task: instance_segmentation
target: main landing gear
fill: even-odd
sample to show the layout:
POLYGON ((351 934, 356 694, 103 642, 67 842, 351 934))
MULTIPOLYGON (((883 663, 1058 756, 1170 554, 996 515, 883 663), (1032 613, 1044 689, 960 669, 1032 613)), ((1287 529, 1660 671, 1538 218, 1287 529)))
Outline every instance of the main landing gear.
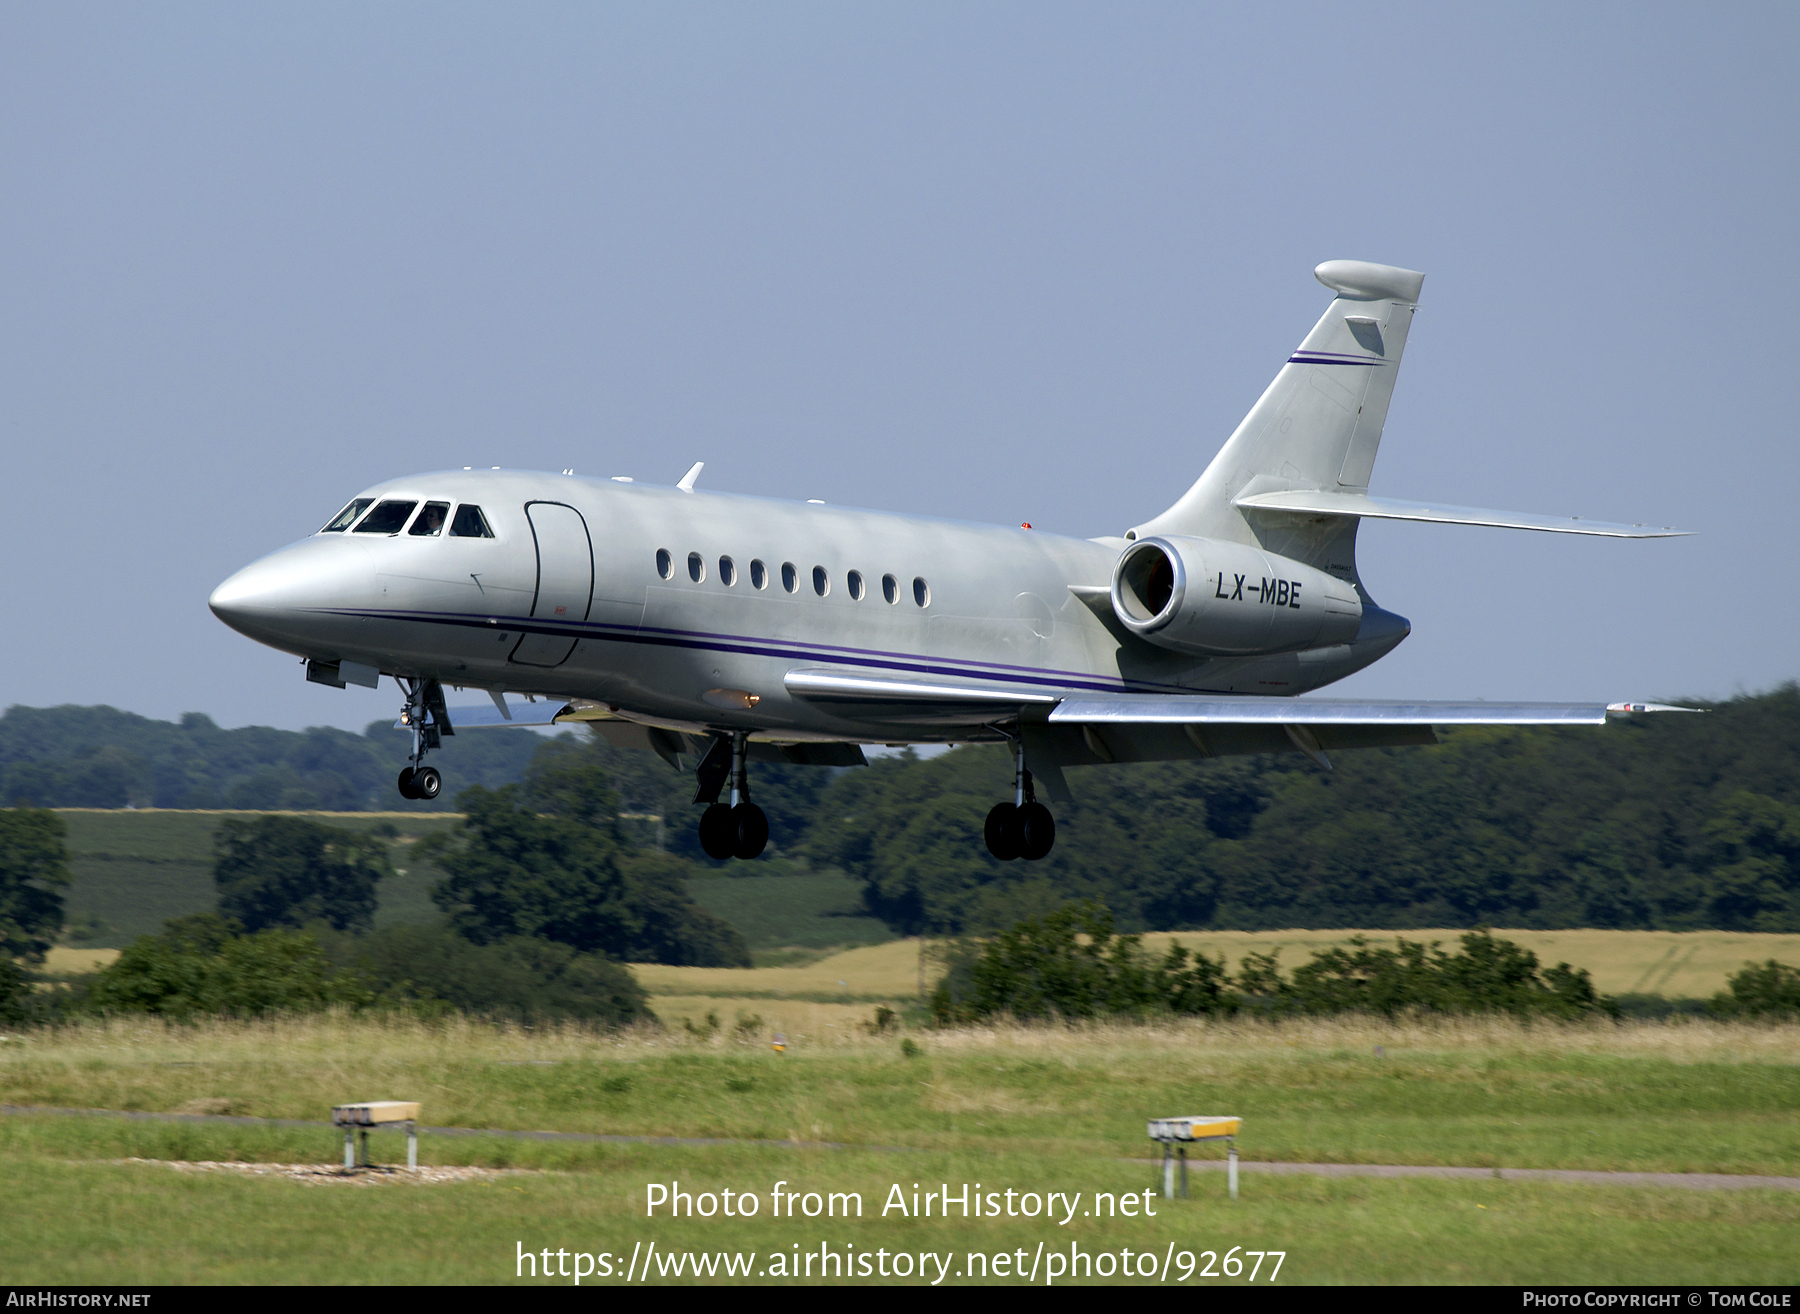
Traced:
POLYGON ((399 793, 406 799, 429 801, 436 798, 442 790, 442 779, 438 769, 421 765, 427 752, 441 748, 441 736, 455 734, 445 706, 441 685, 437 680, 419 680, 396 677, 408 697, 400 718, 411 730, 413 745, 408 767, 400 772, 397 782, 399 793))
POLYGON ((750 802, 746 760, 748 733, 738 730, 729 736, 719 735, 697 768, 698 789, 694 801, 711 803, 702 814, 698 829, 701 846, 710 857, 720 860, 732 858, 753 859, 763 852, 769 837, 768 819, 762 809, 750 802), (728 803, 718 801, 728 774, 731 786, 728 803))
POLYGON ((987 815, 983 837, 992 856, 1004 861, 1020 858, 1035 861, 1048 855, 1055 842, 1055 820, 1046 806, 1036 801, 1031 774, 1025 769, 1023 739, 1014 737, 1015 773, 1015 801, 998 803, 987 815))

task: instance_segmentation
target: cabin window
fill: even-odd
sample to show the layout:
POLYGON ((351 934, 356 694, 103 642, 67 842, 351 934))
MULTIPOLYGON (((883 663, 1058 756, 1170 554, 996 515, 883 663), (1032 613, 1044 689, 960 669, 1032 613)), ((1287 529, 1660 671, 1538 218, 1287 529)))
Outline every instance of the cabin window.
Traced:
POLYGON ((665 549, 659 549, 655 556, 657 572, 661 578, 666 580, 672 578, 673 572, 673 562, 671 553, 665 549))
POLYGON ((913 594, 916 605, 922 608, 927 607, 930 601, 930 591, 927 583, 922 577, 916 577, 913 581, 913 594))
POLYGON ((357 498, 350 503, 319 532, 343 532, 374 502, 369 498, 357 498))
POLYGON ((821 597, 827 596, 830 590, 830 581, 828 573, 823 566, 814 566, 812 573, 812 582, 815 593, 821 597))
POLYGON ((479 506, 467 504, 459 505, 451 526, 450 536, 457 537, 495 538, 495 536, 479 506))
POLYGON ((783 588, 789 593, 793 593, 797 590, 798 577, 797 570, 793 563, 787 562, 782 564, 781 573, 783 588))
POLYGON ((427 502, 415 519, 408 532, 408 536, 437 536, 441 534, 449 511, 449 504, 445 502, 427 502))
POLYGON ((846 582, 849 593, 852 600, 861 601, 865 595, 865 589, 864 578, 860 571, 852 570, 846 575, 846 582))
POLYGON ((894 576, 890 574, 883 574, 882 583, 883 597, 888 604, 896 604, 899 596, 898 584, 894 576))
POLYGON ((768 578, 766 566, 760 559, 753 559, 749 567, 750 582, 755 589, 760 590, 767 588, 768 578))
POLYGON ((418 503, 410 500, 385 500, 380 502, 357 525, 353 533, 397 534, 403 527, 418 503))
POLYGON ((702 556, 696 552, 689 552, 687 560, 687 568, 691 580, 697 583, 703 581, 706 576, 705 562, 702 556))
POLYGON ((728 556, 722 556, 719 560, 718 565, 720 582, 727 587, 733 586, 736 582, 737 572, 733 559, 728 556))

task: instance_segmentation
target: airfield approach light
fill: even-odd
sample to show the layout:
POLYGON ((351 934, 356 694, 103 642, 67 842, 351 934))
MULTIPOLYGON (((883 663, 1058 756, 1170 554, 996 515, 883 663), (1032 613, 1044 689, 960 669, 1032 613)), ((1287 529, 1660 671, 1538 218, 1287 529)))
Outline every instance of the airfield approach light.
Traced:
POLYGON ((1147 1127, 1148 1137, 1163 1145, 1162 1173, 1164 1199, 1175 1199, 1177 1154, 1180 1166, 1180 1196, 1188 1198, 1186 1145, 1191 1142, 1223 1139, 1227 1142, 1228 1156, 1227 1168, 1229 1197, 1234 1200, 1238 1197, 1238 1158, 1234 1139, 1241 1126, 1241 1118, 1233 1116, 1202 1115, 1149 1120, 1147 1127))

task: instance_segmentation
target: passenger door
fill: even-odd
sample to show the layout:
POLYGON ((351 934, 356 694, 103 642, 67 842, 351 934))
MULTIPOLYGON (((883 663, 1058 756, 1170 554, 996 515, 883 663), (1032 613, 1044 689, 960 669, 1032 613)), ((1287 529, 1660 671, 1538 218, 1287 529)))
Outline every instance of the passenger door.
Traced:
POLYGON ((516 664, 547 668, 558 666, 569 657, 582 633, 578 626, 588 618, 592 600, 594 574, 592 546, 585 520, 575 508, 560 503, 532 502, 525 506, 535 541, 537 564, 536 588, 529 623, 509 659, 516 664))

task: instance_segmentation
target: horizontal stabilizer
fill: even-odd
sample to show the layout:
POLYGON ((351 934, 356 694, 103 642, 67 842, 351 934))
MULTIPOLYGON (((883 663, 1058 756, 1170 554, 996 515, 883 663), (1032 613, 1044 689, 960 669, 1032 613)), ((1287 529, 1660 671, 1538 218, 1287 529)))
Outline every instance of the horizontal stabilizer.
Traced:
POLYGON ((1298 490, 1241 496, 1232 503, 1241 509, 1482 526, 1624 538, 1656 538, 1682 536, 1691 532, 1676 529, 1502 511, 1375 497, 1366 494, 1317 490, 1298 490))
POLYGON ((1065 699, 1049 715, 1049 722, 1087 724, 1170 724, 1387 725, 1592 725, 1605 723, 1608 707, 1604 704, 1370 701, 1336 700, 1245 695, 1123 695, 1108 697, 1080 697, 1065 699))

